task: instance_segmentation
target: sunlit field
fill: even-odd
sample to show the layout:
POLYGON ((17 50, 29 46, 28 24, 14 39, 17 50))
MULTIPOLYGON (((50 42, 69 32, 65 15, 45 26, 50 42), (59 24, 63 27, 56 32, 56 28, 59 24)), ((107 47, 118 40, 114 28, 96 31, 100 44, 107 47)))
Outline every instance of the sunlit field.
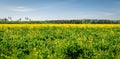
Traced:
POLYGON ((120 24, 0 24, 0 59, 120 59, 120 24))
POLYGON ((42 27, 40 26, 45 27, 49 26, 52 27, 50 26, 54 27, 52 26, 59 27, 120 27, 120 24, 0 24, 0 27, 27 27, 25 26, 30 27, 42 27))

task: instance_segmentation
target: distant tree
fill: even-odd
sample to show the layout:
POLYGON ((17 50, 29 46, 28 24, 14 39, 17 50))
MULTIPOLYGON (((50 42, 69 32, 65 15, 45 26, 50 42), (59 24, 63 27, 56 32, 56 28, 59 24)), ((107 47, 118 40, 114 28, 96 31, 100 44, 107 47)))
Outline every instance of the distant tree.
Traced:
POLYGON ((31 21, 31 19, 28 20, 31 21))
POLYGON ((86 19, 82 19, 82 24, 86 24, 86 19))
POLYGON ((23 19, 19 18, 18 21, 21 21, 23 19))
POLYGON ((6 18, 4 18, 4 21, 7 22, 9 20, 6 18))
POLYGON ((25 20, 30 21, 31 21, 31 19, 27 17, 25 17, 25 20))
POLYGON ((25 20, 29 20, 29 18, 27 17, 25 17, 25 20))
POLYGON ((8 17, 8 19, 12 21, 12 17, 8 17))

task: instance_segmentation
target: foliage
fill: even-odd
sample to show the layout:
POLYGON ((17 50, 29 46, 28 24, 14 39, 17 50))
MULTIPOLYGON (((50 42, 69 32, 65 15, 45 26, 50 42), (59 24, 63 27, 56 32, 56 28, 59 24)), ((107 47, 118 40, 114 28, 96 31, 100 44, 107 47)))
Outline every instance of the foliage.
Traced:
POLYGON ((114 20, 100 19, 81 19, 75 20, 77 19, 69 20, 50 20, 38 21, 34 21, 28 18, 29 17, 24 18, 27 19, 23 21, 21 18, 19 20, 15 21, 11 20, 13 19, 9 17, 9 21, 7 18, 3 19, 0 19, 0 24, 120 24, 120 20, 114 20))
POLYGON ((16 27, 12 26, 11 27, 7 26, 0 27, 0 59, 120 59, 120 28, 119 26, 115 27, 110 27, 111 25, 109 27, 105 27, 102 25, 100 25, 104 27, 84 27, 78 26, 80 27, 71 26, 67 27, 59 26, 50 26, 44 25, 46 26, 35 26, 31 27, 27 26, 19 27, 20 26, 16 27))

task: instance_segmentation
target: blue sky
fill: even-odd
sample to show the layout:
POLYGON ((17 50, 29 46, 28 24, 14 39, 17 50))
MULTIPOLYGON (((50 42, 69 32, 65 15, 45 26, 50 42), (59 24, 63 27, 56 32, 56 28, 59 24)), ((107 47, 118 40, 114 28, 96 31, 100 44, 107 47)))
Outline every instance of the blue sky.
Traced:
POLYGON ((88 19, 120 19, 120 0, 0 0, 0 18, 8 17, 12 17, 14 19, 23 18, 28 17, 32 19, 46 20, 50 20, 53 19, 51 20, 62 19, 85 19, 83 18, 88 19))

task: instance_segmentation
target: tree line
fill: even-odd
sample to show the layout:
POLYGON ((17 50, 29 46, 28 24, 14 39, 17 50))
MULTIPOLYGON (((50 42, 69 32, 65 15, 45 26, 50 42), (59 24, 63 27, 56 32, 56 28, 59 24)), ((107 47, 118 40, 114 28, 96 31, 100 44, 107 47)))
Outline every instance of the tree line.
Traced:
POLYGON ((120 20, 114 20, 100 19, 79 19, 75 20, 77 19, 69 20, 50 20, 38 21, 34 21, 26 17, 25 19, 28 21, 26 21, 24 20, 23 22, 21 18, 15 21, 13 21, 11 17, 7 17, 9 18, 0 19, 0 24, 120 24, 120 20))

